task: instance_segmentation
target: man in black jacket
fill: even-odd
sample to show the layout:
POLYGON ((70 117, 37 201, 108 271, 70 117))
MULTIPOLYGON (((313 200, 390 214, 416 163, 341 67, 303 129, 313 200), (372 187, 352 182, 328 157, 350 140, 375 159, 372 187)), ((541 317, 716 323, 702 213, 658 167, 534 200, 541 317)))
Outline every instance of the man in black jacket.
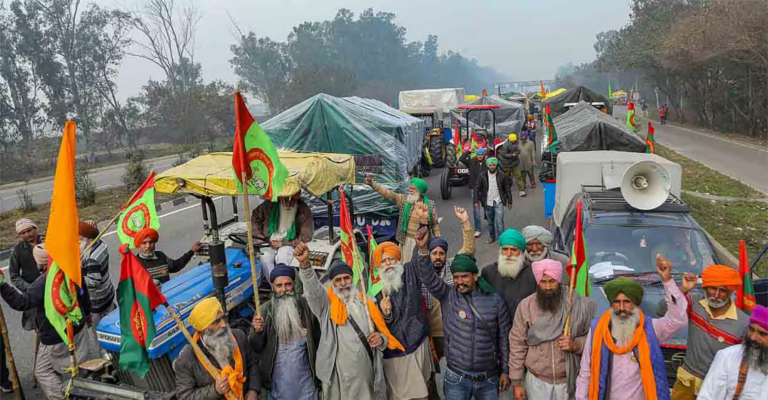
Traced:
POLYGON ((504 174, 498 172, 498 159, 491 157, 486 160, 487 169, 484 173, 480 174, 475 186, 475 196, 474 194, 475 207, 481 206, 485 207, 486 217, 488 221, 490 234, 487 243, 492 243, 496 240, 496 235, 500 235, 504 230, 504 226, 503 215, 504 211, 503 207, 512 208, 512 199, 509 182, 504 174))
POLYGON ((273 290, 271 300, 261 305, 261 316, 254 316, 253 329, 248 337, 249 348, 258 355, 260 379, 256 386, 259 390, 270 391, 269 396, 264 395, 261 397, 276 400, 318 400, 321 386, 315 375, 316 352, 320 336, 320 327, 310 309, 306 299, 294 294, 295 269, 284 264, 277 264, 270 274, 270 281, 273 290))
POLYGON ((481 218, 482 214, 481 207, 477 205, 477 201, 475 198, 475 188, 478 178, 485 170, 485 166, 486 148, 478 148, 473 158, 469 150, 465 151, 460 159, 460 161, 468 167, 470 176, 468 185, 472 195, 473 204, 474 232, 474 237, 480 237, 482 230, 482 223, 481 218))
MULTIPOLYGON (((46 396, 50 400, 62 399, 65 386, 63 378, 65 368, 69 368, 70 360, 67 345, 45 315, 45 293, 47 272, 40 275, 23 294, 5 282, 5 278, 0 269, 0 294, 10 307, 17 311, 37 309, 37 323, 39 327, 40 344, 35 369, 35 374, 38 382, 46 396)), ((77 293, 77 302, 81 310, 82 318, 74 327, 76 352, 78 363, 88 361, 92 340, 88 339, 87 330, 83 329, 90 314, 90 300, 87 287, 83 286, 77 293)))
POLYGON ((154 250, 159 239, 159 234, 155 229, 149 228, 144 228, 137 233, 134 238, 134 244, 138 251, 137 258, 142 265, 149 273, 154 280, 164 283, 170 280, 170 274, 181 271, 198 251, 202 245, 198 242, 193 243, 192 248, 177 259, 172 259, 162 252, 154 250))
POLYGON ((508 140, 497 147, 497 157, 499 160, 499 166, 507 179, 508 183, 511 185, 515 176, 514 172, 520 163, 520 149, 518 145, 518 137, 514 132, 508 135, 508 140))

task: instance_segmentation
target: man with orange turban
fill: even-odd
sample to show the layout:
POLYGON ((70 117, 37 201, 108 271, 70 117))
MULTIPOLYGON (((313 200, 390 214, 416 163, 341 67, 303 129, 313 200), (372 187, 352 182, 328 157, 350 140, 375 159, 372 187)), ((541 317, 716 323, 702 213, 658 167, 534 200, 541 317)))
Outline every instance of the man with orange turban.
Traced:
POLYGON ((149 228, 144 228, 138 232, 134 237, 134 245, 138 250, 137 256, 140 262, 149 273, 154 280, 164 283, 170 280, 170 274, 181 271, 199 250, 201 246, 200 242, 193 243, 191 249, 185 253, 178 259, 172 259, 162 252, 154 250, 159 239, 159 234, 155 229, 149 228))
POLYGON ((735 306, 731 298, 732 293, 742 284, 739 274, 735 269, 721 265, 710 265, 702 271, 702 291, 693 291, 699 278, 689 273, 684 275, 681 289, 688 299, 688 314, 689 324, 686 356, 682 365, 677 371, 677 377, 672 393, 672 399, 691 400, 696 398, 717 352, 730 346, 741 343, 744 332, 749 323, 749 317, 735 306))
MULTIPOLYGON (((372 256, 373 267, 378 269, 381 289, 375 296, 378 302, 388 328, 392 334, 404 347, 404 351, 399 349, 385 349, 383 355, 384 374, 387 382, 388 399, 395 400, 418 399, 426 399, 429 395, 428 383, 432 373, 432 363, 428 338, 429 328, 421 288, 421 281, 417 274, 417 263, 429 265, 429 256, 419 256, 416 249, 409 262, 403 265, 400 248, 394 242, 385 242, 378 245, 372 256)), ((425 230, 416 234, 417 245, 429 243, 429 233, 425 230)))
POLYGON ((197 304, 189 315, 189 323, 195 330, 193 338, 197 343, 203 354, 197 354, 188 344, 175 360, 174 365, 176 385, 176 397, 180 400, 258 400, 259 374, 256 357, 248 347, 245 333, 238 329, 230 329, 220 302, 214 297, 208 297, 197 304))

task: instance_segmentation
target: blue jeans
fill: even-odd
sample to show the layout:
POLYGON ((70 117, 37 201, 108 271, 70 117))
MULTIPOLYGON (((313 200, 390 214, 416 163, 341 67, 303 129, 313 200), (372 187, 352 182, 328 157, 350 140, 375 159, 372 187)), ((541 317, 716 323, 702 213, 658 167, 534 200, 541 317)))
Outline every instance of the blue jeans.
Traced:
POLYGON ((474 226, 474 230, 478 232, 482 232, 482 216, 484 211, 483 210, 482 206, 477 206, 473 200, 473 208, 474 226))
POLYGON ((504 223, 503 218, 504 208, 501 203, 496 203, 492 206, 486 205, 485 209, 486 217, 488 221, 490 236, 491 240, 497 238, 504 230, 504 223))
POLYGON ((498 375, 482 381, 472 381, 456 373, 447 367, 444 373, 444 390, 445 400, 468 400, 472 399, 479 400, 499 400, 499 395, 498 389, 499 385, 499 377, 498 375))

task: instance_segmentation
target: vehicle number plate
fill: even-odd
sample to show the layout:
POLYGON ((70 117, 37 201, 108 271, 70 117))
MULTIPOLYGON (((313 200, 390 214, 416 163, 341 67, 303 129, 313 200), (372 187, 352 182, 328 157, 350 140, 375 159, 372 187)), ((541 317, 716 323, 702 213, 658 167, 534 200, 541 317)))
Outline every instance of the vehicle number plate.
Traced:
POLYGON ((461 174, 465 174, 469 172, 467 168, 461 168, 463 169, 458 169, 457 168, 456 173, 461 174))

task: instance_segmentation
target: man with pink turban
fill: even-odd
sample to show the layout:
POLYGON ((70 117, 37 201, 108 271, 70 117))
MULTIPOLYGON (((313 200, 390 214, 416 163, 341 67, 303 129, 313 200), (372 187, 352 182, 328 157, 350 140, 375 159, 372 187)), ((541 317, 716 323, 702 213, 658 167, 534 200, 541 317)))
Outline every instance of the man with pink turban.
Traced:
POLYGON ((592 299, 580 297, 577 293, 573 293, 573 305, 571 309, 570 334, 564 335, 565 322, 568 314, 569 289, 567 278, 562 285, 563 267, 560 262, 549 259, 543 259, 532 263, 532 271, 537 284, 536 292, 522 300, 516 311, 509 337, 510 342, 509 373, 514 392, 515 399, 567 400, 574 397, 576 378, 579 372, 580 358, 595 310, 596 305, 592 299))
POLYGON ((715 357, 702 384, 697 400, 756 399, 765 399, 768 391, 768 308, 756 304, 749 319, 749 324, 743 335, 741 344, 731 346, 717 352, 715 357))

